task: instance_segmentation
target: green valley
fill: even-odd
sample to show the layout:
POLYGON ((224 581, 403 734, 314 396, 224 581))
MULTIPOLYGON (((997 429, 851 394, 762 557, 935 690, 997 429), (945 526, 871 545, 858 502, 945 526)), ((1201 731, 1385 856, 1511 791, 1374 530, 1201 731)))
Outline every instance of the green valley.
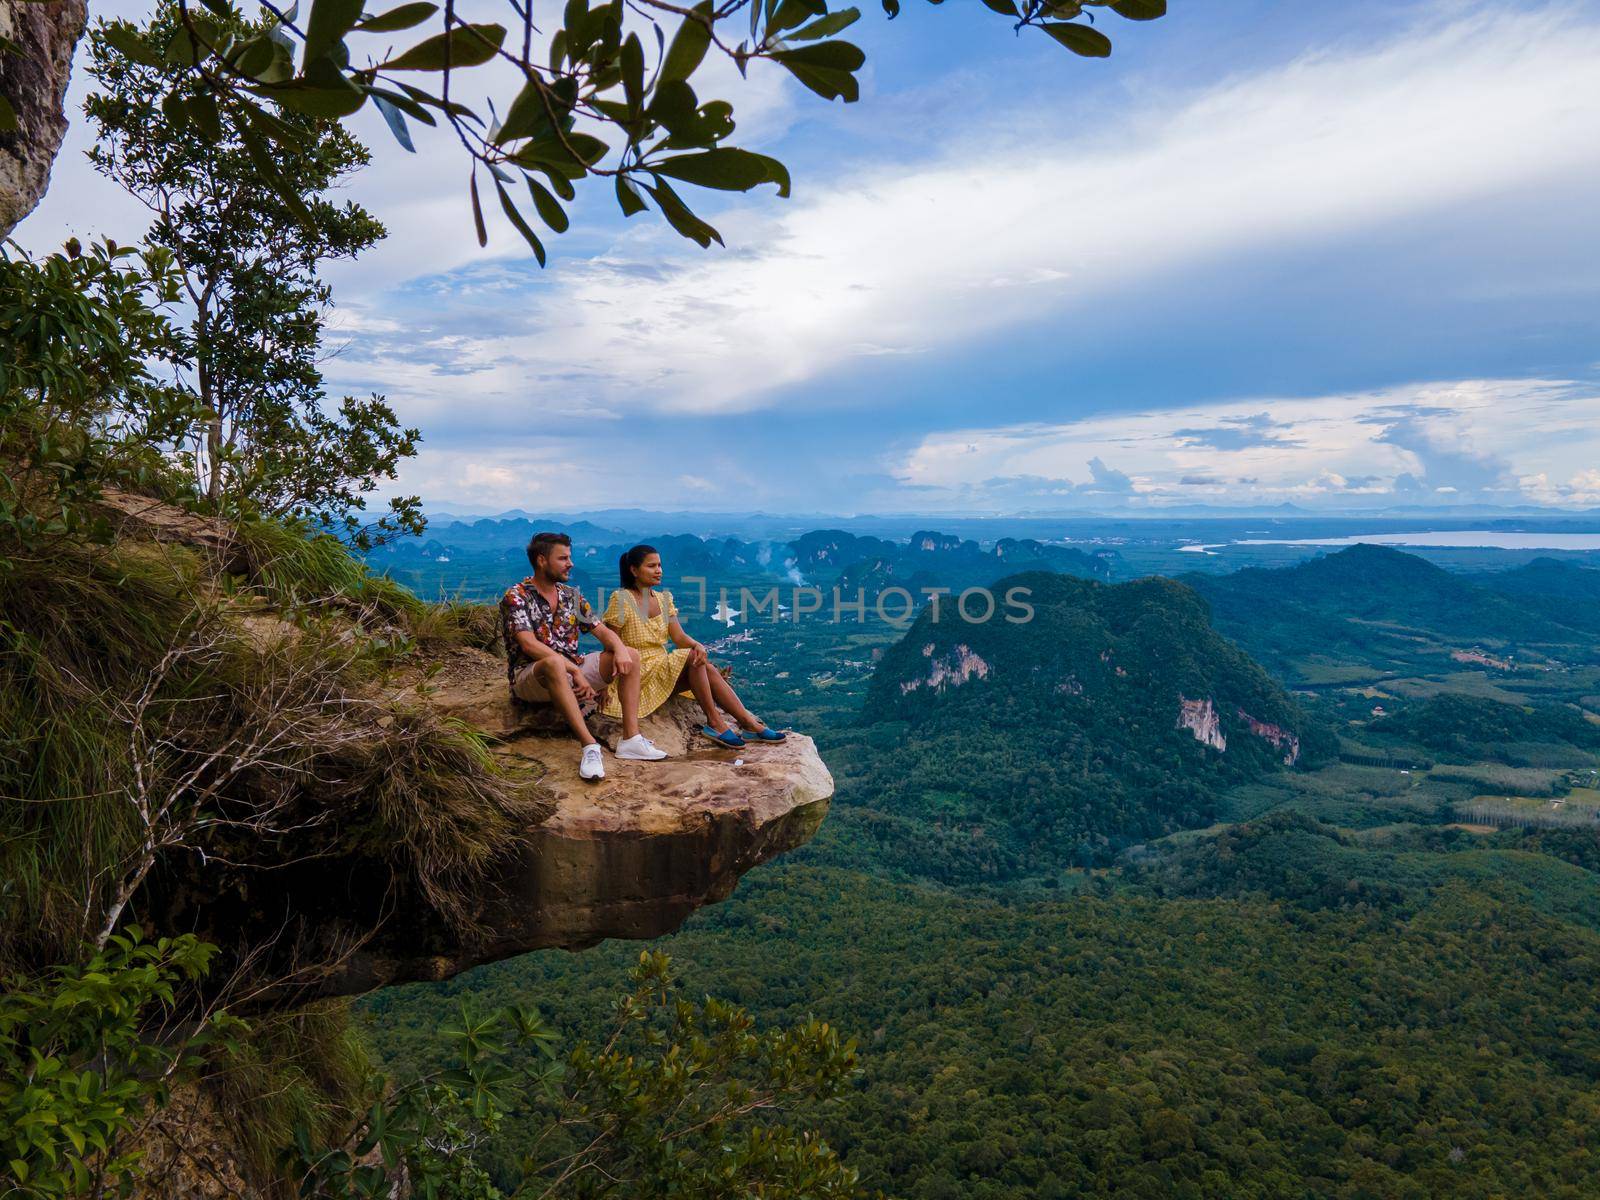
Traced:
MULTIPOLYGON (((1031 589, 1032 621, 970 623, 925 609, 905 632, 805 622, 751 623, 733 658, 747 693, 816 733, 839 786, 832 813, 812 847, 745 880, 737 894, 664 941, 689 991, 730 997, 773 1023, 815 1013, 859 1040, 863 1070, 846 1096, 806 1111, 876 1193, 915 1200, 967 1197, 1400 1197, 1589 1196, 1600 1171, 1594 1119, 1600 1068, 1600 839, 1593 824, 1516 819, 1473 823, 1474 801, 1493 785, 1586 812, 1585 772, 1600 767, 1600 724, 1578 698, 1591 685, 1579 669, 1530 704, 1456 689, 1459 664, 1406 638, 1443 646, 1486 629, 1510 600, 1414 558, 1362 549, 1282 570, 1111 585, 1036 572, 998 582, 1031 589), (1293 674, 1280 684, 1211 626, 1218 628, 1268 649, 1331 630, 1316 646, 1329 660, 1418 682, 1373 700, 1366 681, 1307 690, 1293 674), (817 690, 775 677, 833 635, 880 654, 858 685, 817 690), (1409 632, 1340 635, 1332 574, 1363 593, 1365 614, 1409 632), (1249 719, 1297 738, 1295 763, 1249 719), (1213 721, 1183 723, 1183 701, 1210 702, 1213 721)), ((398 1070, 430 1062, 429 1031, 455 1008, 530 997, 575 1037, 592 1031, 592 1005, 637 953, 618 943, 575 958, 531 955, 437 985, 388 990, 362 1006, 372 1044, 398 1070)), ((1528 637, 1565 637, 1574 662, 1584 651, 1578 632, 1536 614, 1521 618, 1528 637)), ((513 1180, 521 1135, 511 1126, 498 1145, 498 1170, 513 1180)))

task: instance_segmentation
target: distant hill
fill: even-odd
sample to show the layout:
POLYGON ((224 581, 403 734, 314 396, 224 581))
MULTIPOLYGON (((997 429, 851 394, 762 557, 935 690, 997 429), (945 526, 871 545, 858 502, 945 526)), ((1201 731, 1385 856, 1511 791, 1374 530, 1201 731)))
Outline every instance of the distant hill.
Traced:
POLYGON ((972 587, 988 586, 998 577, 1034 567, 1085 578, 1109 579, 1114 554, 1089 554, 1079 549, 1052 545, 1031 539, 1002 538, 989 550, 977 542, 932 530, 915 531, 905 543, 836 530, 811 531, 788 545, 807 580, 823 587, 837 586, 843 594, 852 595, 858 588, 870 595, 895 586, 920 596, 923 589, 946 588, 956 592, 972 587))
POLYGON ((945 605, 937 621, 930 610, 885 654, 873 677, 860 737, 835 758, 842 800, 868 795, 873 811, 861 818, 865 834, 896 845, 889 857, 920 873, 956 881, 1107 861, 1126 845, 1213 821, 1221 789, 1325 754, 1328 739, 1261 668, 1211 627, 1205 605, 1189 587, 1161 578, 1111 585, 1032 571, 994 584, 999 598, 1014 588, 1028 589, 1032 619, 1013 624, 1003 603, 991 621, 970 625, 945 605))
POLYGON ((1209 602, 1216 625, 1281 677, 1297 679, 1304 656, 1333 653, 1403 661, 1430 646, 1437 653, 1446 646, 1565 646, 1593 641, 1582 629, 1564 623, 1522 597, 1487 588, 1475 577, 1453 574, 1414 555, 1381 546, 1362 544, 1290 567, 1278 569, 1250 568, 1226 575, 1185 575, 1180 578, 1209 602))
POLYGON ((640 540, 660 549, 670 580, 696 575, 707 576, 713 586, 758 580, 839 590, 848 599, 859 589, 872 596, 888 588, 901 587, 920 599, 924 588, 964 589, 985 586, 1001 576, 1030 566, 1089 578, 1109 578, 1116 555, 1106 550, 1095 554, 1029 539, 1002 538, 989 550, 972 540, 930 530, 917 531, 909 540, 897 541, 835 529, 815 529, 786 541, 748 541, 733 537, 709 538, 683 532, 635 535, 585 521, 566 523, 554 518, 519 517, 432 526, 422 538, 400 539, 373 552, 368 561, 426 595, 467 587, 468 594, 484 598, 525 573, 525 545, 534 533, 548 528, 568 533, 573 539, 576 568, 573 582, 587 589, 614 586, 616 558, 640 540))
POLYGON ((1471 576, 1472 581, 1485 589, 1512 599, 1518 604, 1562 625, 1600 635, 1600 571, 1571 562, 1548 558, 1540 558, 1514 569, 1471 576))
POLYGON ((1586 719, 1578 709, 1559 704, 1513 705, 1473 696, 1441 694, 1370 723, 1368 732, 1422 747, 1439 754, 1472 760, 1482 758, 1505 758, 1508 751, 1523 744, 1564 744, 1584 751, 1600 752, 1600 727, 1586 719))

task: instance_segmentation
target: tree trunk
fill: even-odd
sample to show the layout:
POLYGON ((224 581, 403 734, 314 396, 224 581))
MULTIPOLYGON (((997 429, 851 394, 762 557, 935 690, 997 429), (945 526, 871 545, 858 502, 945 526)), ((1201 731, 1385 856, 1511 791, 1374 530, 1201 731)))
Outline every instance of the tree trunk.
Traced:
POLYGON ((13 132, 0 132, 0 237, 8 236, 18 223, 35 208, 48 186, 50 171, 68 125, 63 109, 73 53, 86 19, 86 0, 0 0, 0 35, 17 43, 18 53, 0 55, 0 92, 15 112, 17 127, 13 132))

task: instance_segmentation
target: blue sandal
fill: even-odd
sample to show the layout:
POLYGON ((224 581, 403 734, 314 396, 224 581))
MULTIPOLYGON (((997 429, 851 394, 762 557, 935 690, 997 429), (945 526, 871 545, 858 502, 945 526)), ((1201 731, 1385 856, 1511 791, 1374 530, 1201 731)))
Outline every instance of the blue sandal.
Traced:
POLYGON ((770 743, 783 741, 786 737, 785 733, 774 729, 769 726, 765 726, 758 732, 743 731, 743 736, 751 740, 770 743))
POLYGON ((709 738, 729 748, 737 749, 746 745, 745 739, 737 732, 731 729, 719 732, 714 730, 708 725, 702 725, 699 730, 709 738))

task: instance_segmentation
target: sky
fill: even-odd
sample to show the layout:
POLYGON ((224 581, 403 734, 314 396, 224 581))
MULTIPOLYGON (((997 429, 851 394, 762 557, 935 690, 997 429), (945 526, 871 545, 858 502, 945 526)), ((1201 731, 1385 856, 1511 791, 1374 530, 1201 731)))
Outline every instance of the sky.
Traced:
MULTIPOLYGON (((783 158, 794 176, 793 196, 695 194, 728 245, 700 251, 651 215, 622 220, 605 180, 580 192, 571 233, 550 239, 545 270, 495 213, 488 249, 477 247, 466 197, 467 163, 449 142, 416 129, 417 155, 399 149, 373 113, 355 119, 375 158, 344 190, 388 225, 390 238, 356 262, 328 270, 335 294, 324 372, 331 395, 381 393, 425 439, 395 488, 448 511, 575 511, 608 507, 820 513, 1041 513, 1277 504, 1346 511, 1423 503, 1600 507, 1600 0, 1510 6, 1446 0, 1329 5, 1181 0, 1157 23, 1098 16, 1116 46, 1110 60, 1084 60, 966 0, 939 6, 908 0, 894 22, 872 4, 849 35, 869 53, 859 104, 827 104, 772 67, 743 80, 728 66, 699 91, 734 103, 738 143, 783 158)), ((83 160, 93 134, 78 109, 90 82, 78 71, 68 109, 74 121, 45 201, 15 235, 30 250, 50 250, 70 234, 136 240, 148 216, 83 160)), ((139 15, 141 3, 91 0, 90 16, 139 15)))

